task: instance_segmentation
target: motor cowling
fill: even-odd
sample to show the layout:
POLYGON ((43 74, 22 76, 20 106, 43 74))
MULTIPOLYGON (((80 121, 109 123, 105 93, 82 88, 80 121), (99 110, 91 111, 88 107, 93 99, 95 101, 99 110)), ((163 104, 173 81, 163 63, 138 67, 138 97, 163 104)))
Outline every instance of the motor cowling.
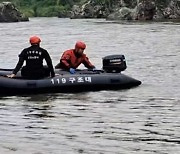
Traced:
POLYGON ((120 72, 125 70, 127 68, 126 63, 125 56, 123 55, 110 55, 108 56, 107 56, 103 58, 102 57, 103 63, 103 69, 105 72, 112 73, 120 73, 120 72))

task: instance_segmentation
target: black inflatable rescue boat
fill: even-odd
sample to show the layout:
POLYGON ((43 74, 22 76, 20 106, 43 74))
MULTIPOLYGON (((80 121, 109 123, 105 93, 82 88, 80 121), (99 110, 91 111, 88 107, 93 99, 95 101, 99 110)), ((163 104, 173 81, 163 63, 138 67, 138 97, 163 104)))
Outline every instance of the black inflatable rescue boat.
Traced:
POLYGON ((15 95, 40 94, 45 93, 69 93, 89 91, 110 90, 125 89, 135 87, 140 85, 141 81, 138 80, 126 75, 120 73, 126 69, 126 63, 124 55, 110 55, 112 56, 107 56, 103 58, 103 66, 102 70, 76 70, 76 74, 71 74, 67 71, 62 70, 58 69, 55 70, 56 76, 52 78, 46 77, 42 79, 34 80, 25 79, 21 76, 21 72, 19 71, 15 78, 9 78, 5 76, 12 73, 12 69, 0 69, 0 96, 15 95))

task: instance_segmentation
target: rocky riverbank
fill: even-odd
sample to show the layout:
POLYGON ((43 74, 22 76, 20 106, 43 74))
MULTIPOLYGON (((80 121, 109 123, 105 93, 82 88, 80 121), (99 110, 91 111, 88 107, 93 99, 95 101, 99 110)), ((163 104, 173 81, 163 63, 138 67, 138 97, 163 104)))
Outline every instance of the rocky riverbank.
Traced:
POLYGON ((13 3, 9 2, 3 2, 1 3, 0 4, 0 22, 16 22, 25 21, 29 21, 28 17, 24 17, 26 16, 24 15, 17 9, 13 3))
POLYGON ((157 20, 172 19, 179 20, 180 18, 180 0, 128 0, 114 0, 110 3, 109 4, 105 3, 101 3, 101 4, 96 3, 92 0, 88 0, 85 4, 81 5, 74 5, 71 11, 70 12, 70 18, 105 18, 111 20, 157 20))
MULTIPOLYGON (((68 17, 73 19, 78 18, 105 18, 108 20, 143 20, 141 21, 147 20, 151 20, 155 21, 162 20, 167 20, 171 19, 180 21, 180 0, 98 0, 100 1, 94 0, 84 0, 85 2, 83 4, 79 5, 73 5, 72 9, 70 11, 68 10, 55 10, 59 13, 58 17, 63 18, 68 17)), ((28 21, 29 19, 22 13, 17 9, 13 3, 9 2, 4 2, 0 3, 0 22, 11 22, 28 21)), ((34 4, 36 13, 34 13, 34 16, 38 16, 37 13, 41 9, 35 5, 37 4, 34 4)), ((57 8, 62 5, 60 4, 56 4, 56 8, 57 8)), ((33 10, 26 8, 27 12, 33 10)), ((49 12, 50 15, 53 12, 49 12)), ((33 4, 29 4, 29 6, 31 5, 33 4)))

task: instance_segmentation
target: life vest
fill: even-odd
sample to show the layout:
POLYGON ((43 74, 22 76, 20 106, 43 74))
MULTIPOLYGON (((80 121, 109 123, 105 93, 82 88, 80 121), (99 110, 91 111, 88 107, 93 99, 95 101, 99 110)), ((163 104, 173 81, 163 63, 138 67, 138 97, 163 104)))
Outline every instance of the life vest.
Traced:
POLYGON ((85 67, 90 68, 94 68, 94 64, 93 66, 84 52, 80 57, 79 55, 79 57, 75 55, 74 49, 70 49, 70 50, 65 51, 62 56, 60 60, 59 68, 66 69, 72 68, 76 69, 81 63, 84 64, 85 67))

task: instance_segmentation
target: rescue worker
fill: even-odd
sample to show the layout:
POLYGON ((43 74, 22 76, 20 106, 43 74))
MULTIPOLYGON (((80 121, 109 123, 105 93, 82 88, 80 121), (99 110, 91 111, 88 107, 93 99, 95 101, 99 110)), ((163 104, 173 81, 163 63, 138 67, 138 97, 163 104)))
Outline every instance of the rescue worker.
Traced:
POLYGON ((29 41, 31 45, 30 47, 26 48, 21 52, 19 56, 19 60, 15 68, 12 73, 13 74, 7 75, 10 79, 11 78, 15 77, 17 73, 20 69, 22 66, 21 74, 24 78, 31 79, 38 79, 42 78, 51 74, 51 77, 54 77, 55 75, 54 69, 52 63, 52 61, 48 52, 44 49, 40 47, 40 45, 41 39, 37 36, 34 36, 30 37, 29 41), (44 58, 46 62, 48 67, 44 67, 43 64, 43 62, 44 58), (26 61, 26 66, 23 66, 24 61, 26 61))
POLYGON ((91 64, 91 63, 86 55, 85 53, 84 55, 84 51, 86 47, 86 44, 84 42, 80 41, 78 41, 77 43, 76 41, 75 47, 74 49, 70 49, 65 51, 62 56, 60 60, 60 64, 59 62, 55 67, 57 69, 63 69, 68 71, 72 74, 74 74, 76 71, 75 70, 81 63, 84 64, 85 67, 89 69, 95 70, 95 66, 91 64))

